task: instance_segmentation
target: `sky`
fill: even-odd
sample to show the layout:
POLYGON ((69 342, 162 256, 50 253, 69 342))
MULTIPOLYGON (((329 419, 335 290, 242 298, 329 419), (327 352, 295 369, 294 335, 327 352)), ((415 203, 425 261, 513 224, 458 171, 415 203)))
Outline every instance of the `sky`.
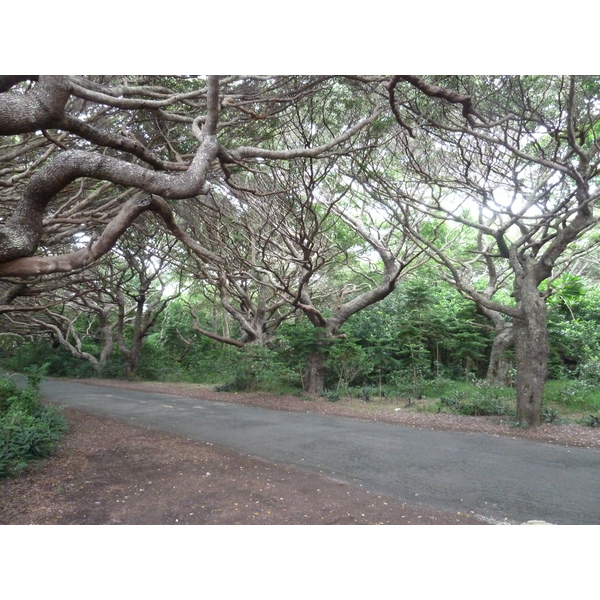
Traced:
MULTIPOLYGON (((299 3, 283 3, 267 0, 248 2, 173 4, 160 5, 160 10, 141 10, 138 4, 104 0, 101 11, 96 4, 78 5, 74 14, 70 2, 60 0, 35 6, 35 18, 31 18, 29 4, 12 3, 3 8, 4 31, 0 39, 5 75, 43 64, 46 74, 134 74, 232 73, 243 74, 306 74, 391 73, 402 72, 425 74, 589 74, 597 71, 595 36, 582 34, 579 28, 569 27, 565 8, 561 9, 559 30, 556 11, 541 9, 539 2, 524 0, 485 4, 471 0, 433 1, 412 4, 374 0, 364 4, 309 0, 299 3)), ((572 0, 568 9, 579 18, 599 10, 593 4, 572 0)))

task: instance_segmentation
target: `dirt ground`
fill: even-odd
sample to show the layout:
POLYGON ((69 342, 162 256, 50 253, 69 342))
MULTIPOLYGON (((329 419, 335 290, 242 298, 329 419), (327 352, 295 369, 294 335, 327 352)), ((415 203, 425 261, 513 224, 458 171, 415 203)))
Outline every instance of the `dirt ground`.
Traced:
MULTIPOLYGON (((49 459, 33 463, 21 477, 0 481, 0 524, 142 524, 146 525, 239 524, 487 524, 473 514, 436 511, 421 505, 408 505, 388 497, 317 474, 256 459, 213 445, 73 409, 64 409, 71 428, 49 459)), ((250 404, 286 410, 312 411, 408 424, 414 427, 477 431, 495 435, 524 436, 544 442, 600 448, 600 431, 573 425, 566 426, 550 425, 531 431, 518 430, 499 419, 492 419, 416 413, 400 408, 386 411, 367 405, 362 409, 338 403, 260 394, 235 394, 215 392, 207 386, 89 381, 91 383, 162 392, 214 400, 250 404)))

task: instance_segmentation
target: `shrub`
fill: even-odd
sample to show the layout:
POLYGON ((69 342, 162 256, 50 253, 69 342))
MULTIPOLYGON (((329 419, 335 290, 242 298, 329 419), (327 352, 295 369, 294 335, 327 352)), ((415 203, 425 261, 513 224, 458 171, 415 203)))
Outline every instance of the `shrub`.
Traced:
POLYGON ((217 386, 216 391, 251 391, 260 390, 268 392, 276 392, 287 391, 292 388, 297 381, 297 377, 295 373, 281 362, 276 353, 266 348, 258 347, 248 347, 237 352, 231 359, 225 370, 226 379, 224 383, 217 386))
POLYGON ((478 416, 501 415, 508 415, 510 411, 504 402, 496 398, 489 398, 482 395, 478 395, 468 402, 464 403, 459 412, 465 415, 478 416))
POLYGON ((12 402, 13 397, 18 394, 18 389, 14 381, 6 377, 2 377, 4 378, 0 378, 0 415, 3 415, 8 409, 8 408, 12 402))
POLYGON ((541 415, 541 419, 543 423, 557 423, 561 420, 559 414, 554 408, 549 407, 542 407, 541 415))
POLYGON ((600 427, 600 415, 588 415, 581 420, 581 424, 586 426, 593 427, 600 427))
POLYGON ((333 344, 328 351, 327 362, 328 369, 335 373, 337 377, 337 388, 346 387, 354 381, 371 372, 374 366, 370 360, 366 352, 362 347, 350 340, 344 339, 333 344))
POLYGON ((325 390, 322 395, 328 402, 335 402, 339 401, 341 397, 339 391, 337 390, 325 390))
POLYGON ((440 413, 443 408, 447 408, 454 412, 459 412, 462 408, 464 400, 462 397, 457 394, 453 394, 450 396, 442 396, 438 401, 438 411, 440 413))
POLYGON ((66 430, 66 421, 56 408, 44 405, 40 402, 38 389, 39 381, 35 377, 24 390, 19 391, 12 380, 0 379, 0 477, 16 475, 33 459, 48 456, 55 444, 66 430), (9 391, 13 394, 7 395, 9 391))
POLYGON ((600 394, 598 386, 587 381, 583 380, 564 380, 562 381, 552 380, 546 383, 544 394, 544 400, 549 403, 558 405, 563 412, 569 413, 573 413, 595 412, 600 409, 600 394))
POLYGON ((510 415, 512 412, 508 404, 494 393, 490 395, 481 392, 466 400, 465 394, 455 393, 449 396, 442 396, 438 402, 438 412, 445 408, 463 415, 472 416, 483 416, 510 415))
POLYGON ((375 389, 373 386, 365 385, 359 390, 358 394, 358 398, 361 400, 366 403, 370 402, 371 398, 375 391, 375 389))
MULTIPOLYGON (((75 358, 64 347, 53 348, 44 340, 40 339, 33 342, 27 342, 16 348, 10 357, 5 357, 2 361, 2 365, 7 369, 23 373, 33 370, 42 370, 43 374, 58 377, 70 377, 74 378, 85 377, 93 377, 95 372, 91 364, 87 361, 75 358)), ((95 353, 95 347, 91 348, 84 345, 83 349, 95 353)))

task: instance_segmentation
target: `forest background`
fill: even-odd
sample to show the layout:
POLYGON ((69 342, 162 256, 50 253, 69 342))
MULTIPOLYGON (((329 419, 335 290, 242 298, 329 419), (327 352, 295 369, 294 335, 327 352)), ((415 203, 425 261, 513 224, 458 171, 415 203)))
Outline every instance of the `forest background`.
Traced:
POLYGON ((2 80, 2 225, 0 244, 2 287, 2 363, 8 369, 72 377, 103 376, 216 383, 226 389, 302 393, 334 400, 353 395, 365 400, 403 397, 410 401, 433 396, 449 409, 482 412, 514 412, 519 423, 531 425, 558 418, 555 405, 597 424, 599 356, 597 329, 597 214, 600 119, 598 78, 591 76, 297 76, 159 77, 141 76, 61 77, 5 76, 2 80), (483 402, 463 404, 470 385, 483 402))
MULTIPOLYGON (((15 6, 6 10, 27 26, 7 28, 1 42, 13 65, 26 65, 18 70, 29 73, 32 57, 46 65, 46 72, 150 72, 195 71, 199 60, 213 72, 394 72, 400 59, 414 72, 517 73, 594 73, 594 36, 585 36, 567 17, 558 27, 555 10, 541 11, 536 4, 511 3, 494 13, 493 19, 482 18, 481 7, 466 3, 397 7, 403 18, 390 18, 390 6, 376 3, 367 11, 340 11, 338 5, 305 5, 304 11, 269 10, 265 3, 235 4, 224 25, 221 7, 198 7, 201 35, 182 35, 182 22, 179 10, 141 13, 137 6, 113 5, 109 0, 102 11, 78 7, 79 18, 93 20, 95 32, 119 32, 119 44, 110 56, 102 42, 91 38, 89 26, 70 27, 66 36, 63 15, 54 5, 36 7, 36 19, 15 6), (15 51, 23 47, 25 36, 44 49, 36 54, 15 51), (322 43, 308 43, 305 32, 341 51, 324 52, 322 43)), ((97 582, 98 565, 120 577, 119 589, 144 590, 150 597, 166 591, 198 589, 196 564, 205 564, 206 586, 227 584, 246 594, 254 588, 269 596, 264 586, 265 556, 278 573, 297 574, 297 565, 303 563, 307 544, 318 551, 309 575, 300 586, 311 593, 317 580, 322 590, 375 593, 397 589, 400 563, 403 588, 420 589, 426 579, 430 588, 458 585, 467 597, 480 596, 481 581, 475 577, 470 585, 454 561, 446 561, 446 554, 464 546, 468 534, 464 529, 453 536, 439 530, 429 537, 419 528, 402 532, 403 544, 398 544, 395 530, 352 529, 322 530, 262 530, 259 535, 223 529, 203 530, 203 544, 196 544, 195 531, 137 529, 135 540, 129 531, 113 529, 110 536, 78 528, 44 533, 38 527, 7 531, 4 560, 13 573, 28 577, 29 587, 55 585, 67 596, 79 597, 81 586, 93 580, 99 590, 115 592, 112 577, 97 582), (37 578, 30 579, 31 563, 21 559, 43 541, 61 550, 35 563, 37 578), (354 563, 359 555, 362 575, 342 581, 329 575, 354 563), (394 553, 364 552, 364 548, 388 546, 394 543, 394 553), (67 559, 79 576, 64 577, 64 564, 67 559), (431 560, 433 547, 437 578, 431 583, 431 560), (231 581, 231 562, 239 576, 231 581), (163 552, 157 551, 157 542, 162 542, 163 552), (151 574, 144 582, 139 573, 151 574), (195 543, 195 553, 187 551, 195 543)), ((504 564, 509 554, 515 563, 530 566, 507 578, 495 578, 495 589, 513 590, 515 585, 557 598, 578 590, 588 593, 592 554, 572 549, 585 547, 583 529, 577 539, 564 528, 515 528, 509 536, 500 528, 479 537, 474 527, 469 541, 486 551, 468 555, 471 573, 488 573, 490 563, 504 564), (531 577, 532 572, 543 573, 556 557, 557 538, 573 550, 562 558, 563 572, 550 578, 531 577)), ((571 14, 589 15, 589 6, 570 5, 571 14)))

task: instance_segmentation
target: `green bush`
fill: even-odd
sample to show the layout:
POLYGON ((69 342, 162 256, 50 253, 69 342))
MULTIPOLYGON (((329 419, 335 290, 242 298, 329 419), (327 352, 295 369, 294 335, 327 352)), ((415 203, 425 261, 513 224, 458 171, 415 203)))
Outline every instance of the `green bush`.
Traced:
POLYGON ((584 425, 590 427, 600 427, 600 415, 588 415, 585 417, 580 421, 582 425, 584 425))
MULTIPOLYGON (((185 379, 184 368, 166 352, 159 337, 155 335, 149 337, 144 344, 141 350, 140 361, 136 375, 143 380, 158 381, 181 381, 185 379)), ((118 357, 116 352, 114 357, 118 357)))
POLYGON ((374 386, 364 385, 358 392, 358 398, 366 403, 370 402, 372 397, 376 393, 376 389, 374 386))
POLYGON ((598 386, 586 380, 551 380, 546 383, 544 394, 544 401, 558 406, 562 412, 567 413, 597 412, 600 408, 600 390, 598 386))
POLYGON ((8 377, 0 378, 0 415, 3 415, 8 409, 12 402, 12 398, 18 393, 18 389, 14 381, 8 377))
POLYGON ((489 392, 486 391, 477 393, 467 400, 466 395, 459 392, 455 392, 449 396, 443 396, 438 401, 438 413, 444 408, 460 414, 470 416, 478 416, 511 415, 513 412, 507 402, 500 397, 495 391, 489 392))
MULTIPOLYGON (((91 364, 87 361, 75 358, 63 347, 54 348, 42 338, 34 342, 26 342, 14 350, 10 357, 6 357, 2 360, 2 364, 6 369, 18 372, 26 372, 32 369, 44 369, 44 375, 75 378, 90 377, 95 376, 95 372, 91 364)), ((84 345, 84 350, 95 352, 96 348, 89 348, 84 345)))
POLYGON ((459 412, 462 408, 464 401, 464 396, 454 393, 449 396, 442 396, 438 401, 438 412, 441 412, 442 409, 446 408, 453 412, 459 412))
POLYGON ((3 377, 0 381, 0 478, 18 474, 31 460, 48 456, 56 443, 66 430, 66 421, 56 408, 44 405, 40 401, 38 388, 40 382, 35 378, 30 381, 27 388, 20 391, 12 380, 3 377))
POLYGON ((553 408, 545 406, 547 407, 542 407, 541 415, 541 419, 543 423, 559 423, 560 419, 559 413, 553 408))
POLYGON ((322 396, 329 402, 336 402, 340 400, 341 398, 340 391, 331 389, 327 389, 323 392, 322 396))
POLYGON ((337 341, 328 349, 327 358, 327 368, 336 375, 338 388, 348 387, 354 381, 368 374, 373 370, 374 366, 367 353, 362 347, 351 340, 347 339, 337 341))
POLYGON ((221 380, 225 382, 220 384, 214 389, 218 391, 254 391, 258 390, 275 393, 290 392, 298 388, 299 384, 297 375, 280 360, 277 353, 266 348, 252 346, 240 350, 231 356, 228 364, 224 365, 221 380))
POLYGON ((459 412, 464 415, 478 416, 501 415, 507 415, 511 412, 504 402, 497 398, 486 397, 483 395, 479 395, 469 401, 464 403, 459 412))

